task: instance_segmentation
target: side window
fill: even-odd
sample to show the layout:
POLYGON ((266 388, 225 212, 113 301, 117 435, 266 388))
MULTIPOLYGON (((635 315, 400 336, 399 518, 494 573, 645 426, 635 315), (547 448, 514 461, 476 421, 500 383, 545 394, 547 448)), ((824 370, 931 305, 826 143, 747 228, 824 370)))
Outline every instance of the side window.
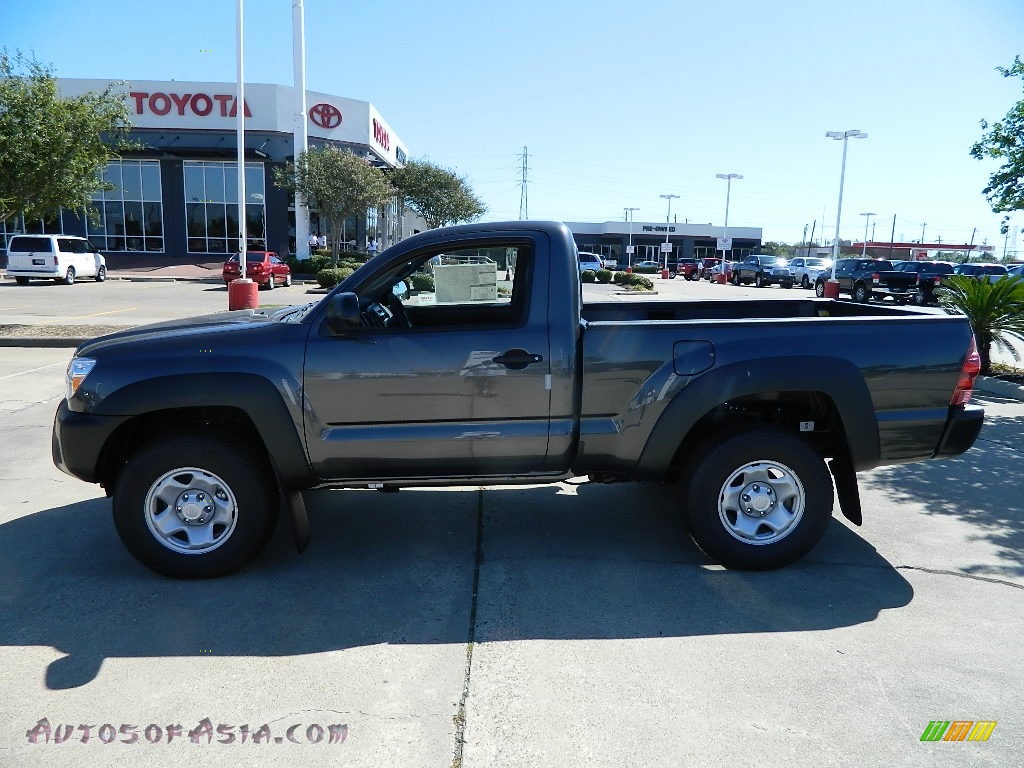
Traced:
POLYGON ((58 247, 61 252, 79 254, 90 252, 87 241, 70 238, 58 238, 58 247))
POLYGON ((528 309, 532 261, 532 251, 528 245, 518 244, 469 246, 421 252, 377 280, 369 287, 369 294, 381 303, 400 304, 413 329, 427 327, 481 325, 517 326, 525 322, 528 309))

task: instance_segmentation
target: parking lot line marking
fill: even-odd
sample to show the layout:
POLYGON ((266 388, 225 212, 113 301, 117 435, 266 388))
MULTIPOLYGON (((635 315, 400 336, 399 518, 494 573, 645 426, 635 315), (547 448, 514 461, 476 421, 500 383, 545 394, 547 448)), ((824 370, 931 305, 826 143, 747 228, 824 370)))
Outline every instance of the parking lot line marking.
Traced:
POLYGON ((138 307, 132 307, 118 310, 113 310, 106 312, 95 313, 86 315, 70 317, 66 319, 80 319, 92 317, 97 317, 136 310, 138 307))
POLYGON ((14 377, 38 371, 57 366, 67 366, 68 364, 66 360, 61 362, 55 363, 16 373, 0 376, 0 380, 8 379, 14 377))

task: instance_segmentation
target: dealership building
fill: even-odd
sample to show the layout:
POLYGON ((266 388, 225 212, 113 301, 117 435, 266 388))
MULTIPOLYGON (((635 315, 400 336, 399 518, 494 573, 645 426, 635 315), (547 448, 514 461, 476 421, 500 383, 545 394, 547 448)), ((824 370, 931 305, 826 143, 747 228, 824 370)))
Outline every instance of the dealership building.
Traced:
POLYGON ((762 242, 762 229, 753 227, 717 226, 710 224, 609 221, 602 223, 567 222, 579 250, 599 254, 602 258, 615 260, 623 266, 643 261, 665 262, 665 242, 669 245, 668 262, 673 263, 680 258, 700 258, 716 256, 720 245, 731 252, 730 260, 740 260, 758 249, 762 242), (632 243, 632 254, 628 251, 632 243))
MULTIPOLYGON (((113 267, 223 260, 223 255, 238 250, 238 216, 236 84, 227 83, 167 81, 132 81, 123 85, 134 125, 129 138, 142 147, 109 163, 103 178, 114 187, 93 197, 96 215, 92 220, 82 211, 64 210, 49 221, 14 219, 0 225, 0 248, 5 249, 9 235, 20 232, 86 235, 107 257, 113 267)), ((266 84, 245 84, 245 193, 246 229, 250 248, 264 247, 283 255, 294 250, 295 212, 289 193, 274 186, 273 171, 293 160, 296 117, 292 87, 266 84)), ((406 161, 407 147, 371 103, 307 90, 306 128, 310 147, 331 146, 352 151, 382 169, 398 167, 406 161)), ((392 204, 349 219, 343 237, 362 246, 368 237, 377 237, 382 247, 402 238, 409 224, 392 204)), ((106 89, 110 80, 57 79, 58 91, 65 97, 106 89)), ((328 234, 326 219, 321 223, 317 210, 310 210, 310 231, 328 234)))

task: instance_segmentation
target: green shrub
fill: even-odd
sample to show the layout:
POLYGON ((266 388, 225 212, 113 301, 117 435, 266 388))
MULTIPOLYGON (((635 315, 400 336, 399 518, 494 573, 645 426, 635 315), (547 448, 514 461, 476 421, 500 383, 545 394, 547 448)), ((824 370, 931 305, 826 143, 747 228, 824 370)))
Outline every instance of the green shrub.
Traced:
POLYGON ((627 290, 635 290, 639 291, 644 290, 653 290, 653 282, 648 278, 644 277, 641 275, 634 275, 630 283, 627 287, 627 290))
POLYGON ((596 272, 596 278, 599 283, 607 284, 611 281, 612 277, 612 272, 607 269, 601 269, 596 272))
POLYGON ((340 267, 332 268, 328 267, 320 270, 316 274, 316 279, 321 288, 327 288, 333 287, 351 275, 354 271, 350 268, 340 267))
POLYGON ((590 269, 586 269, 581 272, 581 281, 585 283, 594 283, 596 280, 596 275, 595 271, 590 269))
POLYGON ((410 278, 413 290, 424 292, 433 292, 435 289, 435 283, 432 275, 423 273, 414 273, 410 278))
POLYGON ((633 267, 633 274, 657 274, 661 271, 660 267, 633 267))
POLYGON ((292 256, 284 259, 294 274, 316 274, 321 270, 330 267, 330 255, 314 255, 310 259, 301 261, 292 256))
POLYGON ((630 273, 624 272, 616 272, 613 276, 613 282, 618 285, 626 285, 631 276, 630 273))

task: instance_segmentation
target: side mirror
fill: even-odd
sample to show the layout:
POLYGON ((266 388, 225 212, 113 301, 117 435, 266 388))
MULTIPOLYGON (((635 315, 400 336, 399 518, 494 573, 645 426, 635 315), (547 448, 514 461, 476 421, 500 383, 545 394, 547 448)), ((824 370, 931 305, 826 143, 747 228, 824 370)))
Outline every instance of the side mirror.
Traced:
POLYGON ((347 292, 341 292, 332 296, 328 304, 326 314, 326 322, 328 326, 334 333, 341 334, 345 333, 353 328, 360 326, 361 314, 359 306, 359 300, 355 293, 347 292))

